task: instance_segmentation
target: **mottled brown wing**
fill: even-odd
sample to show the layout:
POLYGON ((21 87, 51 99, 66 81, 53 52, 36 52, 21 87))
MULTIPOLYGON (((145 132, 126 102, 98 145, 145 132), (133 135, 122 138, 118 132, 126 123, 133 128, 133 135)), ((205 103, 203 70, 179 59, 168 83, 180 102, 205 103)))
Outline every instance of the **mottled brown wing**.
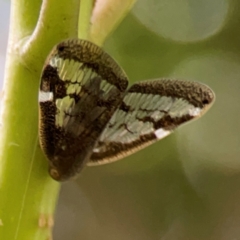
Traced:
POLYGON ((58 44, 53 50, 49 56, 42 74, 39 94, 40 116, 40 142, 43 150, 49 161, 49 170, 52 177, 57 180, 66 180, 76 175, 86 163, 90 156, 97 140, 114 112, 121 102, 127 87, 128 81, 126 76, 122 70, 111 57, 94 44, 86 41, 75 39, 70 39, 58 44))
POLYGON ((176 80, 170 80, 165 79, 161 80, 156 80, 144 81, 134 84, 126 93, 120 106, 113 115, 102 133, 96 146, 94 149, 88 165, 94 165, 103 164, 118 160, 135 152, 168 135, 177 127, 185 123, 202 115, 210 107, 214 100, 214 93, 210 88, 200 83, 176 80))

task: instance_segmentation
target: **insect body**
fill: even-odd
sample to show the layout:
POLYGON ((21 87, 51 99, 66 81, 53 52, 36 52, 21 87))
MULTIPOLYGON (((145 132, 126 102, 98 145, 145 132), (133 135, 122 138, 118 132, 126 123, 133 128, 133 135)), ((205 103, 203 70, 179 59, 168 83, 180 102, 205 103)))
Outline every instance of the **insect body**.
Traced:
POLYGON ((162 79, 143 81, 134 84, 127 91, 128 79, 124 72, 111 57, 100 48, 91 42, 77 39, 72 39, 61 42, 53 49, 47 60, 42 73, 39 95, 40 113, 40 144, 49 161, 49 173, 55 180, 64 181, 76 176, 86 164, 93 165, 111 162, 122 158, 168 135, 178 126, 203 114, 214 101, 214 94, 211 89, 200 83, 177 80, 162 79))

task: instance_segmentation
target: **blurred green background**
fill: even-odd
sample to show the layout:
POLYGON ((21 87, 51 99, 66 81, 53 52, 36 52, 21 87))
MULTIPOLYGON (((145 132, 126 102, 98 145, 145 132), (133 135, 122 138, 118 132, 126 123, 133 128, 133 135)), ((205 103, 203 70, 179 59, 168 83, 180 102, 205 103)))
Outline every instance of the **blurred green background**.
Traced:
POLYGON ((127 73, 131 83, 144 79, 167 77, 199 81, 210 86, 216 92, 216 103, 204 117, 179 129, 173 134, 148 148, 118 162, 97 167, 86 168, 76 182, 70 182, 63 185, 56 215, 56 225, 54 231, 55 239, 118 240, 236 240, 240 239, 240 101, 240 2, 228 0, 139 0, 132 11, 109 38, 104 47, 107 52, 115 58, 127 73))

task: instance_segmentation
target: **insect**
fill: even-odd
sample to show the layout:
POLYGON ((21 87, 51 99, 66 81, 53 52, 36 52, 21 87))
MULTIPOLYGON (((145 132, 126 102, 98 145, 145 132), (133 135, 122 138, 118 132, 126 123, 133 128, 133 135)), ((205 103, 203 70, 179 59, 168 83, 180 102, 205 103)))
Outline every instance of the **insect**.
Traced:
POLYGON ((128 81, 126 74, 110 56, 99 47, 88 41, 76 39, 68 39, 55 46, 45 63, 42 74, 39 94, 40 116, 39 126, 40 144, 49 161, 49 172, 52 178, 58 181, 64 181, 75 177, 85 165, 93 165, 102 164, 118 160, 139 150, 168 135, 178 126, 202 115, 212 104, 215 98, 212 90, 201 83, 177 80, 160 79, 137 82, 127 89, 128 81))

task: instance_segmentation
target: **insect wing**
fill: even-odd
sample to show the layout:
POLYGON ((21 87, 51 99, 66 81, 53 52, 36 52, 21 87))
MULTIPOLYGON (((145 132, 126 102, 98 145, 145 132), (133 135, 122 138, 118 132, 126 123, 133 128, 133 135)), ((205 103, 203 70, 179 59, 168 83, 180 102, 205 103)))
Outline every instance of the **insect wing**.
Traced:
POLYGON ((76 175, 86 163, 90 156, 97 140, 114 112, 121 102, 128 83, 127 78, 122 70, 110 56, 104 52, 97 46, 87 41, 74 39, 64 41, 55 47, 48 58, 42 74, 39 96, 40 112, 40 143, 43 150, 49 161, 49 171, 51 176, 57 180, 66 180, 76 175))
POLYGON ((91 157, 91 161, 87 165, 95 165, 107 163, 118 160, 135 152, 170 134, 174 129, 183 124, 202 115, 210 107, 214 100, 214 94, 212 90, 205 85, 195 82, 161 79, 163 80, 154 80, 144 81, 134 84, 126 93, 120 106, 114 113, 100 137, 91 157))

